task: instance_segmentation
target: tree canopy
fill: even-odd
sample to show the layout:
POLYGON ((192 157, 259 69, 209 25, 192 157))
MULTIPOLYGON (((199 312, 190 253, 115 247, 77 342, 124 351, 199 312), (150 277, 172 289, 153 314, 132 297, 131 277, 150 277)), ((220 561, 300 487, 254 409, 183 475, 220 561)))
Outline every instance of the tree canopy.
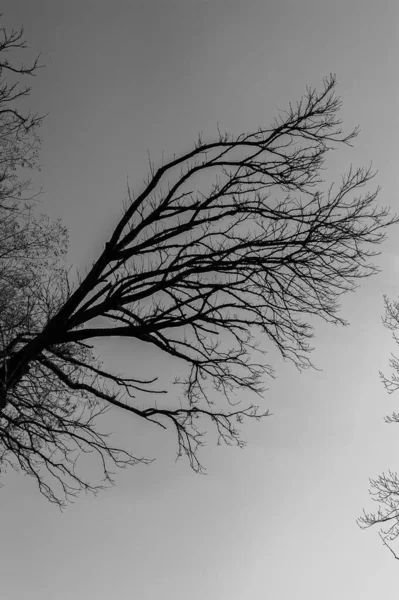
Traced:
MULTIPOLYGON (((370 168, 350 168, 338 185, 327 186, 322 177, 326 156, 331 149, 352 143, 358 131, 343 132, 339 115, 341 101, 335 92, 335 77, 329 76, 320 91, 309 87, 301 100, 280 114, 270 127, 260 126, 256 131, 234 135, 220 131, 211 141, 199 137, 192 149, 156 167, 150 164, 150 174, 142 190, 129 188, 123 214, 97 260, 80 281, 73 282, 57 262, 57 239, 66 235, 60 224, 48 224, 40 238, 38 222, 21 246, 38 243, 38 256, 25 281, 24 250, 0 267, 6 275, 16 268, 23 281, 2 292, 3 338, 1 349, 0 439, 1 461, 34 477, 46 498, 60 505, 81 490, 95 491, 112 481, 112 467, 149 461, 126 450, 111 446, 106 435, 96 429, 96 417, 113 407, 164 428, 171 426, 177 437, 178 455, 186 455, 194 471, 202 471, 198 450, 202 443, 207 421, 214 426, 222 443, 244 445, 236 424, 246 419, 267 416, 267 410, 240 404, 240 393, 249 391, 262 399, 265 376, 273 374, 273 366, 267 363, 263 344, 265 340, 300 369, 311 366, 312 316, 334 324, 345 324, 339 304, 342 295, 355 289, 361 279, 377 272, 373 259, 389 225, 398 221, 376 202, 378 190, 367 190, 374 175, 370 168), (186 366, 186 376, 177 381, 179 393, 167 394, 156 378, 145 380, 135 373, 126 375, 113 372, 101 363, 94 343, 112 337, 133 339, 173 357, 186 366), (103 482, 86 480, 79 469, 84 453, 93 453, 101 460, 103 482), (212 390, 225 402, 215 403, 212 390), (161 407, 155 400, 164 393, 161 407)), ((5 61, 2 69, 30 76, 37 70, 37 62, 30 69, 16 68, 5 61)), ((4 37, 3 51, 22 41, 22 31, 4 37)), ((38 124, 36 116, 20 125, 29 136, 38 124)), ((14 159, 4 146, 4 164, 11 165, 14 159)), ((18 239, 18 228, 10 229, 10 245, 18 239)))

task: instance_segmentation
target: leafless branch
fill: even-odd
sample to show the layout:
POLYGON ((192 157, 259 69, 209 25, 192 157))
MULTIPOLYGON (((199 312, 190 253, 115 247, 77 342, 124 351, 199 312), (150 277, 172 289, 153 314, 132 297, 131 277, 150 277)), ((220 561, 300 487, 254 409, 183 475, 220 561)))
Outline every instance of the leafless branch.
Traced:
POLYGON ((265 357, 268 343, 300 369, 309 367, 313 324, 308 321, 314 316, 334 324, 346 324, 339 312, 341 295, 355 290, 360 280, 379 271, 372 261, 389 225, 398 222, 386 208, 376 206, 378 190, 361 192, 375 176, 369 168, 350 168, 338 187, 326 187, 321 175, 327 151, 341 144, 350 145, 358 132, 343 133, 338 113, 342 102, 335 94, 335 77, 326 78, 321 92, 309 88, 301 101, 281 114, 272 127, 261 127, 253 133, 234 135, 219 132, 218 138, 206 142, 200 137, 192 150, 152 168, 150 177, 136 197, 130 188, 125 211, 98 259, 78 284, 72 285, 62 269, 52 269, 50 278, 33 277, 25 302, 11 317, 2 346, 0 377, 3 384, 0 402, 4 459, 35 477, 42 492, 52 501, 61 502, 79 489, 97 490, 76 472, 79 453, 93 452, 100 457, 105 481, 110 483, 109 467, 146 461, 129 453, 108 446, 104 436, 96 431, 94 420, 107 406, 164 427, 171 425, 177 434, 178 456, 186 455, 194 471, 204 470, 197 455, 205 434, 204 422, 211 423, 220 443, 243 446, 237 425, 245 418, 260 418, 269 414, 254 406, 240 407, 241 392, 264 395, 264 378, 275 374, 265 357), (176 381, 180 386, 160 408, 150 400, 167 391, 153 379, 125 377, 101 365, 89 342, 111 337, 124 337, 152 345, 155 353, 165 353, 186 367, 186 374, 176 381), (214 391, 228 401, 227 409, 216 405, 214 391))

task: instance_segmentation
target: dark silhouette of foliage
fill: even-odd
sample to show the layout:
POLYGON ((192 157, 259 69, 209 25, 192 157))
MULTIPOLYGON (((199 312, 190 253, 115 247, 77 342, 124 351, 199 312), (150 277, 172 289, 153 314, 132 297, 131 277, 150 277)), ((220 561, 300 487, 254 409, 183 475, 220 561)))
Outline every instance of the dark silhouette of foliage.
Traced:
POLYGON ((327 151, 342 144, 350 145, 358 132, 343 133, 338 113, 342 102, 335 94, 335 77, 327 78, 320 92, 309 88, 300 102, 281 114, 272 126, 237 136, 219 132, 215 140, 198 139, 193 149, 155 168, 151 164, 151 173, 142 190, 135 194, 130 188, 123 215, 95 263, 83 278, 73 285, 60 267, 45 268, 43 277, 32 277, 26 303, 12 319, 1 352, 0 378, 3 386, 0 397, 2 461, 33 476, 46 497, 59 505, 82 489, 95 491, 112 480, 112 467, 149 461, 109 445, 107 436, 96 431, 95 418, 112 406, 164 428, 171 424, 177 435, 178 455, 186 455, 194 471, 202 471, 197 452, 203 438, 206 420, 215 427, 221 443, 243 445, 235 423, 269 414, 255 406, 240 407, 239 392, 263 394, 263 377, 274 374, 259 343, 267 340, 300 369, 311 366, 309 355, 313 330, 308 318, 315 316, 334 324, 346 324, 339 314, 340 295, 355 289, 359 281, 377 271, 372 259, 388 225, 396 222, 387 209, 376 206, 377 191, 358 193, 374 177, 370 169, 351 168, 338 186, 326 188, 321 175, 327 151), (152 380, 116 374, 101 364, 91 343, 109 337, 129 338, 153 345, 154 351, 173 356, 188 368, 186 377, 177 381, 181 394, 157 406, 156 395, 167 393, 152 380), (94 452, 101 460, 104 483, 88 482, 78 470, 83 453, 94 452), (212 390, 219 392, 225 403, 216 403, 212 390), (17 320, 19 314, 30 318, 17 320))
MULTIPOLYGON (((38 197, 30 195, 30 181, 25 176, 28 170, 36 167, 40 142, 38 132, 42 119, 39 115, 22 111, 23 101, 30 95, 30 86, 21 86, 19 79, 33 77, 39 68, 38 58, 28 66, 9 61, 9 52, 27 49, 23 29, 7 31, 3 26, 0 30, 0 360, 3 365, 18 347, 24 344, 44 327, 50 311, 45 309, 46 303, 55 309, 57 282, 63 282, 65 275, 59 263, 66 251, 68 238, 67 232, 58 221, 52 222, 44 215, 38 217, 34 214, 38 197)), ((19 443, 23 443, 20 429, 1 413, 0 426, 0 466, 3 472, 7 463, 24 468, 22 463, 14 463, 8 459, 19 443)), ((7 374, 0 381, 0 394, 4 398, 7 374)))

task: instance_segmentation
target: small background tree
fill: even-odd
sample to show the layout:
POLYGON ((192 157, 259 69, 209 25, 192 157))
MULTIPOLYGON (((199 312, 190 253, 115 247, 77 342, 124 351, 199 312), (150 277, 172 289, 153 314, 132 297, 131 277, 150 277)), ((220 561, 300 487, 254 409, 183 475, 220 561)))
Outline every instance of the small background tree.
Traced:
MULTIPOLYGON (((370 494, 373 500, 378 506, 376 511, 368 512, 364 510, 362 515, 358 520, 360 527, 366 529, 372 526, 380 527, 379 535, 384 545, 388 548, 395 558, 399 560, 399 556, 395 551, 391 543, 399 536, 399 474, 391 470, 374 478, 370 479, 370 494)), ((395 343, 399 346, 399 301, 392 301, 384 295, 385 314, 383 323, 386 328, 391 331, 395 343)), ((391 394, 399 390, 399 358, 393 353, 388 363, 391 369, 391 376, 387 377, 384 373, 380 371, 380 378, 387 392, 391 394)), ((399 413, 395 412, 385 418, 386 424, 399 423, 399 413)))

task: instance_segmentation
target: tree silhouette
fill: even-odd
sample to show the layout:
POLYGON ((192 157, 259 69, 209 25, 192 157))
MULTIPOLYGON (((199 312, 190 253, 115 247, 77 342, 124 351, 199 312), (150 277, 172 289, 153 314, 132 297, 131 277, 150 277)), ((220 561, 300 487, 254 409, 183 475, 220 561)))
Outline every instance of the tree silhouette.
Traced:
MULTIPOLYGON (((358 523, 363 530, 373 526, 380 526, 380 538, 398 561, 399 559, 389 543, 393 541, 399 536, 399 478, 397 472, 389 471, 370 480, 370 494, 372 498, 378 505, 377 512, 368 512, 364 510, 362 516, 358 519, 358 523)), ((392 332, 394 343, 399 344, 399 338, 397 334, 399 327, 399 301, 391 301, 388 297, 384 296, 385 313, 384 324, 386 328, 392 332)), ((399 389, 399 358, 392 353, 389 363, 392 373, 390 378, 380 371, 380 377, 385 388, 390 394, 399 389)), ((395 413, 385 418, 385 422, 390 424, 399 422, 399 413, 395 413)))
MULTIPOLYGON (((17 347, 26 343, 34 332, 39 332, 47 321, 43 310, 46 301, 53 304, 56 300, 56 280, 64 280, 64 272, 60 267, 60 260, 67 251, 68 233, 59 221, 52 222, 44 215, 38 217, 34 214, 37 197, 30 193, 30 181, 25 177, 27 170, 36 167, 40 142, 38 132, 42 119, 38 114, 22 111, 23 101, 30 95, 31 87, 20 85, 19 77, 34 77, 40 67, 36 58, 29 66, 9 61, 7 53, 27 49, 23 29, 7 31, 4 27, 0 29, 0 361, 4 365, 17 347)), ((0 422, 0 465, 3 471, 7 463, 17 466, 7 458, 15 445, 22 442, 21 435, 8 418, 4 418, 2 411, 0 422)), ((7 374, 0 380, 0 395, 5 398, 7 374)))
POLYGON ((329 76, 320 92, 309 88, 301 101, 281 114, 270 128, 262 127, 251 133, 233 135, 219 131, 215 140, 198 139, 193 149, 152 169, 143 189, 136 194, 130 187, 121 218, 97 260, 83 278, 73 285, 62 268, 44 269, 48 277, 35 277, 28 296, 32 310, 2 345, 0 378, 3 385, 0 397, 2 462, 33 475, 45 497, 59 505, 82 489, 95 491, 112 481, 112 467, 149 461, 110 445, 106 435, 96 430, 96 417, 113 406, 137 418, 175 429, 179 455, 186 455, 194 471, 202 471, 197 451, 203 439, 206 420, 214 426, 222 443, 244 445, 235 424, 246 418, 259 418, 268 414, 254 406, 239 406, 239 392, 246 391, 262 397, 264 376, 274 374, 259 343, 267 340, 300 369, 311 366, 309 357, 313 329, 307 318, 315 316, 334 324, 346 322, 339 314, 339 299, 343 293, 354 290, 360 280, 378 271, 372 259, 388 225, 398 221, 375 203, 378 190, 357 194, 374 176, 369 168, 351 168, 338 186, 326 188, 321 175, 327 151, 342 144, 349 146, 358 132, 343 133, 338 113, 342 102, 335 94, 335 77, 329 76), (92 342, 112 337, 135 339, 179 360, 186 368, 186 376, 178 381, 180 394, 158 406, 157 395, 166 393, 155 381, 117 374, 101 365, 92 342), (105 482, 87 482, 79 470, 82 453, 93 452, 100 458, 105 482), (211 390, 216 390, 226 402, 216 404, 211 390))

